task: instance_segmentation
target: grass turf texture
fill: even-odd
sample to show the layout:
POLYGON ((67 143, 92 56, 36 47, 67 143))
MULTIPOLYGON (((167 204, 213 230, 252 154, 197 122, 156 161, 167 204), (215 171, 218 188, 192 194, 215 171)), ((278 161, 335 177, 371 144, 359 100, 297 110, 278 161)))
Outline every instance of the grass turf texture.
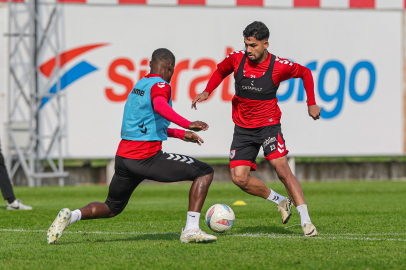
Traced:
MULTIPOLYGON (((201 215, 214 203, 226 203, 232 207, 236 215, 236 221, 232 230, 225 234, 217 234, 219 242, 212 244, 181 244, 179 240, 181 228, 185 225, 189 184, 141 185, 137 188, 124 212, 115 218, 75 222, 67 229, 57 245, 48 245, 46 241, 46 231, 61 208, 68 207, 72 210, 79 208, 92 201, 104 201, 108 190, 107 186, 91 186, 28 188, 15 187, 15 193, 26 203, 34 207, 34 211, 7 211, 4 206, 0 207, 0 269, 157 269, 387 269, 406 269, 405 196, 406 182, 343 182, 339 183, 304 183, 303 186, 312 219, 320 234, 317 238, 303 238, 300 226, 287 227, 300 223, 298 212, 293 208, 293 215, 288 224, 283 225, 275 204, 244 193, 231 183, 212 184, 201 215), (244 200, 248 206, 231 206, 235 200, 244 200)), ((268 184, 281 194, 286 194, 282 184, 268 184)), ((203 230, 210 233, 202 216, 200 225, 203 230)))

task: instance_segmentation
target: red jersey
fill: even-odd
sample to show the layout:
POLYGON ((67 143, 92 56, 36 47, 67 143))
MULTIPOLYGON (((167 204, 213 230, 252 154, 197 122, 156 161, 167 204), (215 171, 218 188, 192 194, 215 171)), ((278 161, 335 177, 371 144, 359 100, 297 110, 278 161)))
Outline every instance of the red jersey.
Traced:
MULTIPOLYGON (((151 91, 151 102, 153 107, 156 112, 166 119, 171 121, 183 127, 188 126, 190 122, 177 114, 171 108, 168 103, 169 103, 171 95, 171 89, 169 84, 165 82, 164 85, 162 83, 158 83, 152 86, 151 91), (158 103, 162 100, 154 99, 158 97, 164 97, 164 103, 158 103), (161 106, 161 108, 154 107, 154 104, 157 104, 161 106)), ((131 141, 122 139, 120 143, 117 151, 116 155, 126 158, 135 159, 144 159, 155 155, 158 151, 162 149, 162 141, 131 141)), ((176 129, 167 129, 168 137, 174 137, 182 139, 184 137, 185 131, 176 129)), ((160 77, 159 75, 155 74, 149 74, 144 77, 160 77)))
MULTIPOLYGON (((269 100, 254 100, 240 97, 235 95, 232 100, 232 117, 235 124, 241 127, 248 128, 253 128, 276 124, 280 123, 281 112, 277 104, 278 100, 277 98, 269 100)), ((277 87, 283 81, 293 78, 302 78, 304 87, 308 98, 308 106, 316 104, 314 96, 314 85, 311 71, 307 68, 298 64, 282 58, 276 57, 275 64, 272 73, 272 80, 277 87)), ((210 79, 205 91, 211 93, 222 81, 225 78, 233 72, 235 76, 246 51, 238 51, 232 53, 225 58, 222 62, 217 65, 217 69, 210 79)), ((257 64, 251 61, 247 58, 244 65, 243 70, 244 77, 253 78, 259 78, 265 74, 270 64, 272 55, 269 52, 266 60, 261 63, 257 64)))

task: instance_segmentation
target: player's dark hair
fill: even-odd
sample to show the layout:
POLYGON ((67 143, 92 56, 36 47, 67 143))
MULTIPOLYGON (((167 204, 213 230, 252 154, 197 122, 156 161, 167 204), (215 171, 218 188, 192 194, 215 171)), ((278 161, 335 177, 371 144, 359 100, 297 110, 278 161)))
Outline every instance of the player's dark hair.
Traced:
POLYGON ((157 63, 164 63, 168 64, 171 63, 175 64, 175 57, 173 53, 169 50, 165 48, 160 48, 158 49, 157 49, 153 52, 151 61, 157 63))
POLYGON ((257 38, 255 39, 260 40, 268 39, 270 34, 269 31, 269 30, 265 24, 259 21, 254 21, 254 22, 248 25, 243 32, 243 36, 246 38, 251 37, 257 38))

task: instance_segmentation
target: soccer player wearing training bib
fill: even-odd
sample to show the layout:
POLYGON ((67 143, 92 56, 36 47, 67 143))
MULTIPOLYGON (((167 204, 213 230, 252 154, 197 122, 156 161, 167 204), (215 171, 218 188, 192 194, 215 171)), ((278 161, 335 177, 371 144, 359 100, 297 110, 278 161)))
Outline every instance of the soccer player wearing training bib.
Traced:
POLYGON ((172 108, 171 88, 169 84, 174 71, 175 61, 174 55, 168 49, 156 49, 152 55, 150 73, 138 82, 128 96, 125 106, 121 134, 121 140, 115 158, 115 172, 110 185, 107 199, 104 203, 98 202, 93 202, 80 209, 71 211, 67 207, 61 210, 47 232, 47 243, 56 243, 68 225, 80 220, 111 218, 121 213, 126 206, 134 190, 144 179, 148 179, 161 182, 193 181, 189 195, 189 206, 186 225, 182 231, 180 239, 182 243, 199 242, 213 242, 217 240, 215 236, 207 234, 199 228, 200 213, 213 177, 214 170, 207 164, 187 156, 162 152, 162 142, 170 136, 201 145, 203 141, 195 132, 168 128, 170 121, 186 129, 197 131, 208 129, 208 125, 200 121, 190 122, 176 113, 172 108))
POLYGON ((301 217, 301 223, 305 236, 309 237, 317 235, 316 227, 311 222, 301 185, 292 173, 287 162, 286 156, 288 152, 281 130, 280 118, 281 112, 277 104, 276 92, 281 82, 293 78, 302 78, 307 97, 308 113, 315 120, 319 119, 321 110, 315 103, 313 78, 310 69, 274 55, 267 51, 268 47, 269 29, 261 22, 255 21, 246 27, 243 33, 246 50, 234 52, 229 55, 218 65, 216 70, 211 77, 204 92, 196 96, 192 103, 192 108, 196 108, 196 103, 204 101, 220 84, 227 76, 234 72, 235 84, 235 95, 232 100, 232 115, 235 126, 232 144, 230 151, 230 164, 232 179, 234 183, 247 193, 264 198, 277 204, 277 209, 281 213, 283 224, 287 223, 291 215, 292 200, 301 217), (280 180, 284 184, 290 198, 285 197, 268 188, 262 181, 250 175, 250 171, 256 170, 255 160, 262 145, 265 158, 270 161, 280 180))

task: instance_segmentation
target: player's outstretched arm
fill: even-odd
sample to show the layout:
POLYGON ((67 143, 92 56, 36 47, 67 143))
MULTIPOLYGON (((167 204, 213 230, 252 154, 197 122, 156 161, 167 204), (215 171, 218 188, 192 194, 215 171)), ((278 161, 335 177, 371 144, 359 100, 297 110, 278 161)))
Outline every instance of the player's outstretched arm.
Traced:
POLYGON ((306 92, 307 98, 308 112, 309 116, 315 120, 320 119, 321 108, 316 104, 314 92, 314 86, 313 77, 311 72, 309 68, 300 65, 296 63, 293 63, 288 60, 277 57, 276 61, 275 66, 278 71, 279 76, 272 79, 278 84, 283 81, 293 78, 301 78, 306 92))
POLYGON ((197 121, 191 122, 181 116, 174 111, 167 102, 165 98, 161 96, 158 96, 153 99, 153 107, 154 111, 158 113, 159 115, 167 120, 176 124, 184 128, 195 131, 207 130, 210 127, 206 123, 201 121, 197 121))
POLYGON ((191 108, 197 110, 196 104, 197 102, 201 102, 207 100, 210 94, 220 85, 224 78, 221 75, 217 69, 212 75, 209 80, 207 85, 205 91, 199 94, 193 99, 191 108))
POLYGON ((175 112, 172 107, 168 104, 168 102, 165 97, 160 96, 158 96, 154 98, 152 102, 154 111, 160 115, 162 117, 167 120, 180 126, 181 127, 188 129, 190 124, 192 123, 175 112))

